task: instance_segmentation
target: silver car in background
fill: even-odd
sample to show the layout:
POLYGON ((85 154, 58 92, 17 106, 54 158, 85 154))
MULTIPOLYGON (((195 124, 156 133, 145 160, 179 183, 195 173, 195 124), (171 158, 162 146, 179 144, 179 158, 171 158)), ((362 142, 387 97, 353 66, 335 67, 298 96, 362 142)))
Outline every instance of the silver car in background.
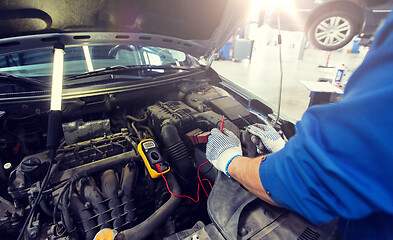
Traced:
POLYGON ((274 28, 278 28, 278 14, 280 21, 280 26, 281 30, 298 31, 304 31, 309 41, 318 49, 330 51, 342 48, 352 40, 354 36, 358 35, 367 43, 384 18, 390 13, 393 6, 393 1, 373 1, 351 0, 306 0, 290 1, 280 1, 272 6, 261 11, 260 24, 264 21, 264 23, 274 28))

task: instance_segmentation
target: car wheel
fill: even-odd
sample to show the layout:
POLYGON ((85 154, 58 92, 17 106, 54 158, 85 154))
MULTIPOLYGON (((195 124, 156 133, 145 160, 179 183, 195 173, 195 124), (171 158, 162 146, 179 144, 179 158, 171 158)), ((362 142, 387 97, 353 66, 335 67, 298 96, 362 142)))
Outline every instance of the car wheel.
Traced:
POLYGON ((348 44, 357 33, 357 25, 354 17, 352 17, 349 13, 342 11, 335 10, 324 14, 315 18, 310 25, 307 35, 312 44, 319 49, 324 50, 330 51, 339 49, 348 44))

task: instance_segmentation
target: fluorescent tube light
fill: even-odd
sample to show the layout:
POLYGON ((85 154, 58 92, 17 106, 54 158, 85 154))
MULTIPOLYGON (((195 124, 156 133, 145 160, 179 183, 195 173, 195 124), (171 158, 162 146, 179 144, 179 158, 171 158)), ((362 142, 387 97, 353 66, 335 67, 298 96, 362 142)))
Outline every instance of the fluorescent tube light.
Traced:
POLYGON ((53 72, 52 81, 51 102, 50 110, 53 111, 61 111, 62 95, 63 73, 64 55, 65 53, 63 49, 56 48, 55 47, 54 52, 53 72))

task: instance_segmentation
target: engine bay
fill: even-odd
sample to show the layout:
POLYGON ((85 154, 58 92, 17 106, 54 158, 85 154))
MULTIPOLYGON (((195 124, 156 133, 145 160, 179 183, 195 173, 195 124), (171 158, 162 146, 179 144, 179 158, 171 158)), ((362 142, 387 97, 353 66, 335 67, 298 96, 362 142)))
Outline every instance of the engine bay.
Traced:
MULTIPOLYGON (((117 100, 115 95, 86 97, 66 102, 63 110, 62 143, 56 153, 55 164, 51 172, 49 185, 45 190, 39 206, 28 223, 25 239, 92 239, 100 229, 107 228, 120 232, 129 229, 134 229, 133 239, 162 239, 179 231, 190 228, 200 221, 208 225, 211 221, 207 213, 206 200, 217 176, 217 170, 206 160, 205 149, 210 130, 215 127, 219 128, 221 121, 225 119, 224 127, 235 133, 242 141, 244 154, 251 157, 264 153, 263 145, 257 141, 252 141, 251 134, 244 130, 249 123, 261 122, 264 116, 252 113, 221 88, 204 83, 182 83, 171 91, 164 91, 165 94, 157 94, 157 90, 152 89, 142 94, 129 95, 129 101, 124 101, 127 97, 117 100), (150 141, 157 146, 155 151, 149 155, 152 162, 162 162, 167 168, 159 169, 153 164, 149 167, 142 157, 143 153, 137 146, 146 141, 150 141), (108 106, 108 102, 101 99, 112 99, 116 104, 108 106), (154 177, 151 173, 152 168, 160 177, 154 177), (179 195, 191 196, 188 198, 175 197, 179 195), (166 178, 160 178, 162 173, 166 178)), ((1 182, 1 196, 0 207, 5 210, 0 215, 0 229, 10 238, 15 238, 39 190, 49 165, 48 153, 45 149, 46 125, 46 113, 41 113, 25 116, 5 112, 1 118, 2 124, 0 158, 3 168, 0 174, 1 182)))

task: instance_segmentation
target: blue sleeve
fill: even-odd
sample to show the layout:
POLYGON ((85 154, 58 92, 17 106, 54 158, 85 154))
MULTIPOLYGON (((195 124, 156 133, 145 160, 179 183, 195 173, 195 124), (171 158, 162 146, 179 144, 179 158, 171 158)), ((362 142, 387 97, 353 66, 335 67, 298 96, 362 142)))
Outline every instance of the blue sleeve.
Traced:
POLYGON ((272 199, 280 205, 297 212, 315 223, 327 222, 339 216, 348 219, 360 219, 372 213, 381 211, 393 214, 393 183, 392 179, 393 171, 393 15, 391 14, 375 40, 375 44, 362 64, 354 73, 348 83, 345 93, 341 102, 333 104, 315 106, 308 109, 296 126, 297 134, 287 142, 285 147, 278 152, 268 155, 265 161, 261 163, 259 171, 262 184, 265 190, 269 190, 272 199))

